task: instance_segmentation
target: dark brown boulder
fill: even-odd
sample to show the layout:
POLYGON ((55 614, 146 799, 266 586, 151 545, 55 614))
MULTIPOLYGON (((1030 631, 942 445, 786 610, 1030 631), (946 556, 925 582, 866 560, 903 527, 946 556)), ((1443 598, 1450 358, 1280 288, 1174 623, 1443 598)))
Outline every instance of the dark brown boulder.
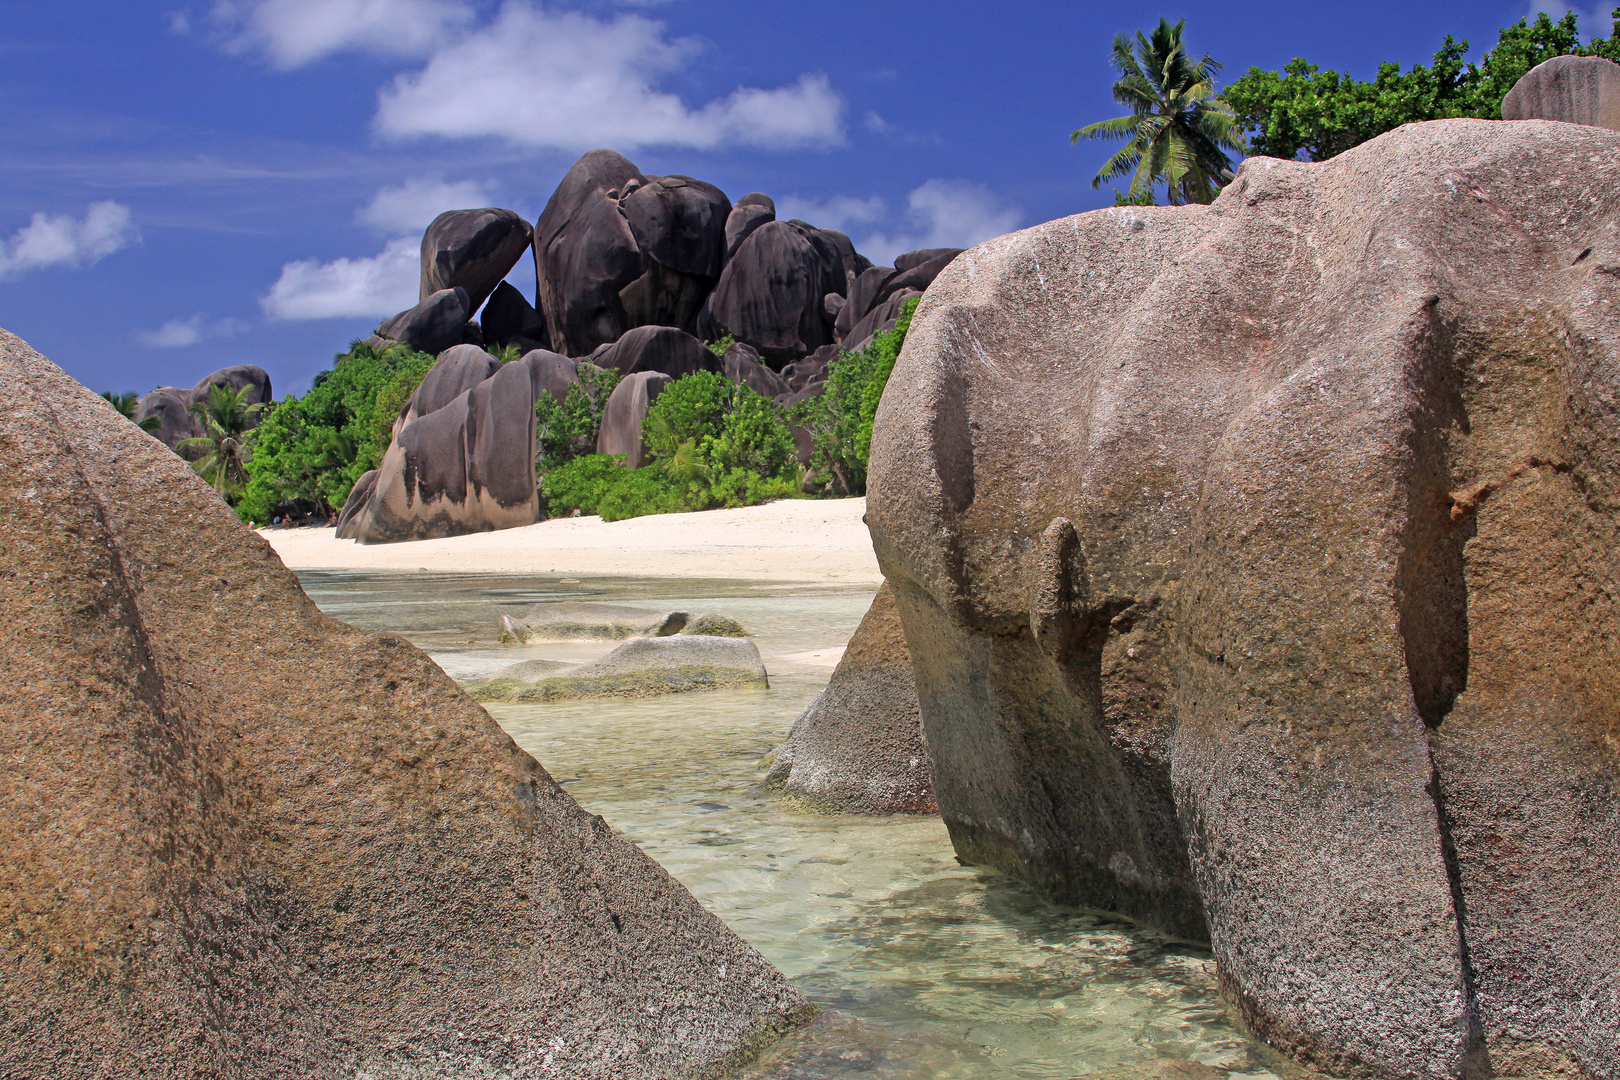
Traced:
POLYGON ((404 407, 395 426, 396 433, 401 425, 438 410, 468 390, 495 375, 502 367, 501 362, 479 347, 471 345, 457 345, 441 354, 404 407))
POLYGON ((526 220, 514 211, 494 208, 447 211, 436 217, 425 232, 421 246, 421 271, 420 300, 442 290, 461 286, 467 292, 469 314, 479 308, 517 263, 531 242, 532 230, 526 220))
POLYGON ((896 272, 892 267, 868 267, 858 275, 845 303, 840 307, 835 320, 834 332, 837 339, 841 342, 849 338, 850 333, 878 301, 883 286, 896 272))
POLYGON ((360 513, 369 502, 374 492, 379 470, 373 469, 362 474, 351 490, 339 514, 335 530, 335 539, 358 539, 358 534, 355 522, 360 513))
POLYGON ((782 787, 784 793, 821 811, 861 814, 938 814, 932 793, 913 672, 892 590, 885 583, 851 639, 826 689, 809 704, 793 727, 786 743, 777 752, 764 782, 782 787))
POLYGON ((721 1074, 810 1010, 794 987, 637 848, 578 805, 425 655, 399 638, 356 630, 319 612, 277 558, 183 463, 14 337, 0 332, 0 376, 9 405, 0 422, 0 570, 1 748, 8 766, 0 789, 4 935, 0 935, 0 1076, 65 1079, 214 1077, 557 1076, 621 1080, 721 1074))
POLYGON ((727 219, 724 236, 726 258, 732 257, 745 239, 758 227, 776 219, 774 202, 769 196, 756 192, 745 196, 736 203, 727 219))
POLYGON ((718 357, 702 342, 682 331, 669 326, 643 326, 630 330, 614 343, 591 357, 591 362, 602 368, 615 368, 626 375, 647 371, 658 371, 675 378, 700 371, 720 371, 722 366, 718 357))
MULTIPOLYGON (((150 434, 172 448, 183 440, 201 436, 204 430, 201 422, 189 412, 190 406, 207 398, 210 388, 218 386, 237 392, 248 389, 245 401, 248 405, 273 403, 273 390, 268 372, 256 365, 233 365, 210 373, 188 390, 171 387, 159 387, 143 396, 134 415, 137 424, 151 417, 157 417, 160 425, 150 434)), ((257 427, 261 415, 255 412, 248 420, 249 428, 257 427)))
POLYGON ((876 334, 895 329, 901 308, 907 300, 922 296, 921 292, 907 289, 894 293, 873 307, 851 330, 843 343, 843 348, 852 352, 866 348, 876 334))
POLYGON ((1211 207, 1103 209, 1002 237, 959 256, 930 287, 877 413, 867 511, 879 563, 894 588, 914 666, 936 797, 962 859, 999 866, 1062 902, 1115 911, 1212 943, 1223 989, 1255 1035, 1329 1073, 1373 1077, 1620 1076, 1620 752, 1616 748, 1620 510, 1620 240, 1620 134, 1576 124, 1451 120, 1405 126, 1320 164, 1251 157, 1211 207))
POLYGON ((821 228, 816 230, 817 234, 838 251, 845 275, 845 287, 835 295, 847 295, 853 288, 860 275, 872 266, 871 262, 856 251, 848 235, 838 230, 821 228))
POLYGON ((945 265, 964 250, 960 248, 929 248, 916 250, 898 255, 894 261, 894 269, 903 273, 931 262, 942 260, 941 266, 945 265))
POLYGON ((841 257, 834 246, 813 229, 792 222, 770 221, 753 230, 729 261, 706 307, 715 328, 753 346, 764 358, 781 361, 800 357, 832 341, 831 330, 824 310, 824 297, 831 292, 843 294, 848 288, 841 257))
POLYGON ((533 368, 536 384, 540 390, 553 396, 559 403, 565 401, 570 387, 579 383, 578 362, 546 350, 533 350, 521 358, 533 368))
POLYGON ((626 456, 628 468, 639 468, 647 463, 642 438, 642 426, 650 406, 673 380, 666 374, 655 371, 644 371, 627 375, 618 383, 605 405, 596 447, 597 453, 626 456))
POLYGON ((549 336, 544 317, 530 305, 520 291, 508 282, 502 281, 495 288, 480 315, 480 322, 484 343, 488 348, 499 349, 510 343, 532 343, 528 348, 549 348, 549 336))
POLYGON ((880 302, 897 293, 909 290, 920 293, 926 289, 944 268, 960 254, 960 249, 931 249, 927 251, 912 254, 919 255, 930 254, 929 258, 912 263, 904 255, 896 259, 897 266, 894 274, 884 280, 875 299, 880 302))
POLYGON ((616 340, 629 328, 619 292, 643 273, 643 260, 634 235, 618 207, 617 194, 629 181, 645 184, 648 180, 626 159, 612 150, 595 150, 583 156, 566 174, 534 227, 533 240, 537 277, 537 307, 546 316, 552 348, 572 356, 585 355, 600 344, 616 340))
POLYGON ((763 396, 773 399, 779 395, 790 392, 790 388, 786 380, 762 364, 758 353, 746 344, 738 343, 731 346, 722 358, 723 371, 728 379, 748 386, 763 396))
POLYGON ((385 348, 392 343, 403 343, 415 350, 436 356, 447 349, 463 343, 466 325, 473 311, 466 290, 458 286, 433 293, 416 306, 386 320, 375 330, 370 342, 374 347, 385 348))
POLYGON ((1566 56, 1552 58, 1537 65, 1515 83, 1502 102, 1501 113, 1504 120, 1545 119, 1620 130, 1620 65, 1600 57, 1566 56))

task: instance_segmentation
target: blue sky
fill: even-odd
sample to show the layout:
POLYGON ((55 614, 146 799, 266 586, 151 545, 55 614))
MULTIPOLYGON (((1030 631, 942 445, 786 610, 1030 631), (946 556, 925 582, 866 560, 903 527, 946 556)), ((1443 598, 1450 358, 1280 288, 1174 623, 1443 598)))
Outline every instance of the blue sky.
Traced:
MULTIPOLYGON (((1069 145, 1072 128, 1116 114, 1106 56, 1115 33, 1151 27, 1160 14, 1187 19, 1189 44, 1223 62, 1231 79, 1252 65, 1275 69, 1296 55, 1367 78, 1381 61, 1426 62, 1448 32, 1482 50, 1532 6, 1510 2, 1214 3, 777 3, 683 0, 553 3, 536 0, 173 0, 169 3, 0 0, 0 321, 95 391, 189 385, 226 363, 259 363, 271 372, 278 395, 300 391, 350 341, 414 300, 416 243, 435 211, 464 205, 505 205, 533 219, 580 151, 610 145, 651 173, 687 173, 720 185, 732 198, 761 189, 788 215, 847 230, 862 251, 880 260, 912 247, 957 244, 1112 203, 1089 183, 1112 144, 1069 145)), ((526 258, 511 278, 533 298, 532 264, 526 258)), ((1583 12, 1583 31, 1609 31, 1583 12)))

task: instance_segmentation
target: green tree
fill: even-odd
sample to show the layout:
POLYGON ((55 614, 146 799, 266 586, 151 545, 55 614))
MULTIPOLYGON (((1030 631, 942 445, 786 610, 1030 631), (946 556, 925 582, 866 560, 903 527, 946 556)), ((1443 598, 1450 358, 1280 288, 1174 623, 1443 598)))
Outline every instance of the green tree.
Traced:
POLYGON ((1461 117, 1500 119, 1502 100, 1514 84, 1534 66, 1558 55, 1598 56, 1620 61, 1620 17, 1615 18, 1611 38, 1581 43, 1574 12, 1555 22, 1543 13, 1532 22, 1524 18, 1499 32, 1497 45, 1475 63, 1465 62, 1470 43, 1447 37, 1428 65, 1415 65, 1404 73, 1397 63, 1383 63, 1371 81, 1360 81, 1344 72, 1328 71, 1297 57, 1279 72, 1252 68, 1224 92, 1254 154, 1290 159, 1325 160, 1406 123, 1461 117))
POLYGON ((192 468, 211 483, 223 498, 228 496, 246 479, 247 435, 257 414, 265 408, 263 403, 250 403, 246 400, 254 388, 249 385, 238 390, 216 384, 210 386, 206 397, 191 404, 188 411, 202 424, 204 435, 180 441, 175 449, 200 453, 192 468))
POLYGON ((1229 106, 1217 94, 1213 79, 1222 67, 1207 54, 1195 62, 1186 51, 1183 39, 1185 19, 1172 24, 1163 17, 1150 37, 1137 31, 1134 42, 1123 33, 1115 39, 1110 63, 1122 74, 1112 87, 1115 101, 1132 109, 1129 114, 1076 129, 1070 139, 1127 139, 1127 144, 1106 161, 1092 182, 1094 189, 1106 181, 1131 176, 1130 198, 1137 201, 1158 183, 1166 183, 1168 203, 1209 203, 1230 176, 1234 164, 1227 151, 1242 153, 1245 148, 1229 106))
POLYGON ((542 475, 576 458, 593 453, 607 401, 623 374, 615 368, 597 368, 593 365, 580 364, 577 383, 571 384, 561 403, 549 393, 542 393, 536 403, 538 457, 536 471, 542 475))
MULTIPOLYGON (((111 404, 120 414, 134 422, 139 408, 140 396, 132 392, 120 393, 104 392, 100 395, 111 404)), ((138 422, 138 426, 143 430, 150 432, 158 430, 161 426, 161 419, 155 416, 150 416, 138 422)))

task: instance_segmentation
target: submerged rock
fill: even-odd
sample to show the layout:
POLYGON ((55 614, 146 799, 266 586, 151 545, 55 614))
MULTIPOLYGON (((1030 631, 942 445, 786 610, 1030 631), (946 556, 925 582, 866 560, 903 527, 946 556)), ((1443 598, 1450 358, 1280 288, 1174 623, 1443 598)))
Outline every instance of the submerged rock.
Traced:
POLYGON ((568 1076, 620 1080, 721 1074, 810 1010, 793 986, 631 843, 579 806, 423 653, 397 637, 362 632, 319 613, 277 558, 184 463, 17 339, 0 331, 0 378, 9 406, 0 420, 0 657, 0 748, 7 766, 0 797, 1 994, 5 1003, 0 1075, 81 1079, 134 1075, 153 1077, 568 1076))
POLYGON ((631 606, 589 602, 564 601, 535 604, 518 620, 502 615, 502 640, 534 641, 619 640, 635 637, 681 634, 729 637, 749 637, 739 623, 727 617, 711 613, 694 614, 680 610, 660 612, 631 606))
POLYGON ((1321 164, 1250 158, 1212 206, 1102 209, 995 240, 957 257, 929 288, 877 413, 867 509, 878 560, 894 590, 912 655, 936 796, 961 858, 1000 867, 1064 903, 1112 910, 1212 944, 1223 988, 1255 1035, 1329 1073, 1442 1079, 1479 1072, 1620 1075, 1620 758, 1614 740, 1620 654, 1620 414, 1620 134, 1566 123, 1453 120, 1405 126, 1321 164))
POLYGON ((542 659, 525 661, 500 670, 487 679, 467 684, 467 691, 481 701, 548 701, 592 697, 638 697, 751 685, 767 687, 767 676, 756 646, 748 639, 679 633, 669 636, 632 638, 599 660, 580 665, 542 659))
POLYGON ((827 687, 811 701, 793 727, 787 742, 777 751, 764 782, 782 786, 785 794, 818 810, 856 814, 938 813, 931 787, 919 713, 916 684, 892 590, 885 583, 854 634, 827 687))

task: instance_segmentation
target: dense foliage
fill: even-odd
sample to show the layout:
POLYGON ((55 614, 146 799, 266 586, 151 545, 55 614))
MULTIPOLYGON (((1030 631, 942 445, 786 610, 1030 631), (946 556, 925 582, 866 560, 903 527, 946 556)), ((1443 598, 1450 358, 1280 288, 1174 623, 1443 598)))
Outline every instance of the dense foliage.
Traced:
POLYGON ((859 495, 865 491, 875 413, 902 346, 918 301, 915 297, 903 304, 894 329, 874 336, 869 346, 859 352, 845 353, 831 363, 823 394, 799 404, 797 422, 809 430, 813 442, 812 483, 831 484, 834 494, 859 495))
POLYGON ((246 479, 247 435, 255 418, 265 407, 264 403, 249 403, 247 399, 255 388, 247 386, 238 389, 216 384, 209 386, 206 396, 190 405, 188 410, 203 430, 203 435, 180 441, 174 449, 193 460, 193 469, 213 486, 223 499, 232 497, 246 479))
POLYGON ((650 408, 643 426, 644 445, 652 463, 637 470, 626 469, 620 459, 598 454, 581 455, 545 473, 540 486, 551 515, 577 510, 585 514, 599 514, 607 521, 658 513, 683 512, 749 505, 798 494, 797 474, 791 432, 775 404, 745 385, 734 383, 718 373, 704 372, 686 376, 667 387, 650 408))
POLYGON ((571 385, 563 401, 559 402, 549 393, 542 393, 536 404, 538 457, 537 468, 542 475, 576 458, 593 452, 608 399, 621 378, 621 373, 615 368, 596 368, 592 365, 580 364, 578 370, 579 383, 571 385))
POLYGON ((245 467, 249 480, 236 509, 244 519, 265 523, 275 515, 326 517, 342 507, 358 477, 379 464, 390 443, 394 422, 434 362, 434 357, 397 344, 379 352, 364 343, 354 343, 348 353, 337 356, 334 368, 317 376, 311 390, 301 398, 290 395, 269 409, 252 437, 251 456, 245 467))
POLYGON ((1213 79, 1222 67, 1207 54, 1195 61, 1186 51, 1183 39, 1185 19, 1172 24, 1163 17, 1150 36, 1137 32, 1134 42, 1124 34, 1116 36, 1110 62, 1122 75, 1112 86, 1113 99, 1132 110, 1127 115, 1087 125, 1073 132, 1070 139, 1127 139, 1126 145, 1106 161, 1091 184, 1094 188, 1109 180, 1131 176, 1128 201, 1150 201, 1154 184, 1165 183, 1169 204, 1212 202, 1234 167, 1227 151, 1240 152, 1245 148, 1228 105, 1218 97, 1213 79))
POLYGON ((1415 65, 1404 73, 1396 63, 1384 63, 1371 81, 1358 81, 1346 73, 1324 70, 1298 57, 1279 72, 1252 68, 1223 92, 1241 127, 1248 132, 1251 154, 1322 161, 1405 123, 1457 117, 1500 118, 1502 100, 1515 82, 1536 65, 1559 54, 1592 55, 1620 61, 1620 19, 1615 20, 1612 37, 1581 44, 1574 12, 1554 23, 1544 12, 1532 23, 1524 19, 1500 32, 1497 46, 1474 63, 1463 61, 1470 44, 1447 37, 1429 66, 1415 65))

